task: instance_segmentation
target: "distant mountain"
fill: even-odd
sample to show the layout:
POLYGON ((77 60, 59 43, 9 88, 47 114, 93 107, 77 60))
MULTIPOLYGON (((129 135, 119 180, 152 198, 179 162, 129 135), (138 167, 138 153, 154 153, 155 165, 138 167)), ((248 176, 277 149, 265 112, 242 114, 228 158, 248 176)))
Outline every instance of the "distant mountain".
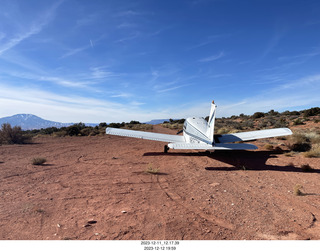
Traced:
POLYGON ((154 125, 163 123, 165 121, 169 121, 169 119, 155 119, 157 120, 152 120, 147 122, 143 122, 146 124, 150 124, 154 125))
MULTIPOLYGON (((56 128, 66 127, 74 124, 76 123, 63 123, 52 121, 46 120, 34 115, 30 114, 19 114, 11 116, 0 118, 0 126, 5 123, 9 123, 12 127, 16 126, 20 126, 23 130, 29 130, 45 128, 52 127, 58 127, 56 128)), ((153 120, 143 123, 155 125, 163 123, 165 121, 169 121, 169 119, 155 119, 157 120, 153 120)), ((96 123, 85 123, 86 126, 90 126, 94 127, 98 125, 100 125, 96 123)))
POLYGON ((72 125, 74 123, 63 123, 46 120, 43 119, 37 116, 30 114, 19 114, 15 115, 13 115, 13 116, 0 118, 0 125, 4 124, 5 123, 9 123, 12 127, 15 126, 19 126, 24 130, 29 130, 45 128, 52 127, 56 127, 58 128, 72 125))

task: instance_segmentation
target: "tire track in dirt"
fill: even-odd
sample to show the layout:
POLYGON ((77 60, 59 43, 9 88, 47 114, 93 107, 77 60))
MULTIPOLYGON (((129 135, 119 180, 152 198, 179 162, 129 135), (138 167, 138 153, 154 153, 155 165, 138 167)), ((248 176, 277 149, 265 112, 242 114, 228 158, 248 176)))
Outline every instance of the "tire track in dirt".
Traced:
POLYGON ((200 211, 193 208, 189 208, 188 206, 184 205, 182 200, 180 196, 170 191, 169 192, 168 186, 169 188, 169 183, 166 181, 159 182, 159 176, 157 176, 157 182, 160 188, 169 198, 171 200, 179 206, 181 207, 188 212, 188 213, 197 215, 197 216, 210 222, 219 227, 221 227, 230 230, 234 230, 235 226, 232 224, 223 220, 217 218, 212 215, 207 215, 200 211), (167 189, 166 187, 162 184, 166 184, 167 189))

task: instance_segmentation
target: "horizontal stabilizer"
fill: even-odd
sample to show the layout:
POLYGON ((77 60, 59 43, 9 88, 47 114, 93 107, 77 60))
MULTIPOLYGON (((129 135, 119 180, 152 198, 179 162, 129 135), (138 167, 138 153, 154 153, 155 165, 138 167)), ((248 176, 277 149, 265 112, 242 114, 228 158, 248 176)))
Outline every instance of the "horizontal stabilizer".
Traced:
POLYGON ((139 131, 123 129, 113 128, 107 127, 106 130, 106 134, 121 136, 137 138, 150 140, 166 142, 185 142, 184 136, 176 135, 165 134, 148 132, 139 131))
POLYGON ((168 147, 172 149, 183 149, 206 150, 254 150, 258 148, 254 145, 250 144, 216 144, 213 146, 209 144, 199 143, 201 144, 187 143, 171 143, 167 145, 169 146, 168 147))
POLYGON ((220 135, 216 136, 217 142, 222 143, 229 143, 243 141, 247 141, 265 138, 287 136, 292 134, 291 130, 287 128, 275 128, 277 129, 272 129, 260 130, 256 131, 244 132, 229 134, 220 135))

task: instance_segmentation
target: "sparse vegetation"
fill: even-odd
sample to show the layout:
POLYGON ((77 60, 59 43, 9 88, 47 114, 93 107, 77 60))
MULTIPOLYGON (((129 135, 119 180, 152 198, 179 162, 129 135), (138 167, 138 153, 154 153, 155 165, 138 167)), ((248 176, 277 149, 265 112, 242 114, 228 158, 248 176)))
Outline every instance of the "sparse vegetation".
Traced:
POLYGON ((274 149, 273 145, 269 144, 267 144, 263 147, 267 150, 273 150, 274 149))
POLYGON ((298 118, 297 119, 293 121, 293 125, 302 125, 305 123, 303 121, 298 118))
POLYGON ((34 158, 33 158, 31 162, 33 166, 34 165, 42 165, 47 161, 46 158, 38 157, 34 158))
POLYGON ((306 152, 310 150, 311 148, 311 144, 310 140, 305 134, 299 133, 295 133, 289 137, 289 140, 288 147, 291 151, 300 152, 306 152))
POLYGON ((159 172, 159 168, 155 168, 151 165, 149 165, 149 166, 145 171, 146 173, 153 174, 158 174, 159 172))
POLYGON ((292 151, 284 153, 285 156, 289 157, 293 157, 296 153, 292 151))
POLYGON ((311 151, 310 149, 308 152, 303 153, 304 156, 308 158, 320 158, 320 144, 314 144, 316 145, 312 145, 311 151))
POLYGON ((309 158, 314 157, 320 157, 320 136, 319 132, 315 131, 310 131, 306 133, 298 132, 297 132, 290 136, 288 142, 288 148, 292 151, 299 152, 303 152, 304 156, 309 158))
POLYGON ((293 194, 294 192, 294 195, 298 196, 302 196, 303 194, 304 193, 300 190, 303 188, 302 185, 298 184, 297 183, 294 187, 293 194))
POLYGON ((244 165, 240 165, 236 167, 240 170, 241 170, 245 171, 249 169, 244 165))
MULTIPOLYGON (((215 129, 215 134, 225 134, 246 131, 293 126, 297 126, 302 125, 308 122, 316 123, 320 121, 320 107, 313 108, 301 111, 287 111, 280 113, 271 109, 269 112, 257 112, 252 115, 241 114, 238 116, 234 115, 228 118, 216 118, 215 129)), ((59 128, 53 127, 42 129, 22 131, 20 127, 12 127, 8 124, 3 124, 0 133, 0 144, 16 144, 27 143, 30 138, 48 135, 55 137, 78 136, 92 136, 105 135, 105 130, 108 127, 147 131, 153 129, 153 125, 141 123, 133 120, 128 123, 112 123, 108 124, 103 122, 96 126, 87 126, 82 122, 66 127, 59 128)), ((314 144, 320 143, 320 132, 313 132, 313 135, 302 136, 306 133, 297 132, 298 136, 293 136, 287 145, 291 151, 302 152, 306 152, 305 157, 319 157, 319 149, 314 144)), ((170 119, 161 124, 163 127, 179 131, 182 130, 185 119, 170 119)), ((287 137, 280 137, 281 140, 287 140, 287 137)), ((204 119, 208 120, 208 116, 204 119)))
POLYGON ((90 136, 105 135, 105 131, 107 127, 120 128, 136 130, 152 130, 153 126, 149 124, 144 124, 137 121, 132 121, 129 123, 124 122, 120 123, 112 123, 108 124, 104 122, 99 124, 98 126, 87 126, 83 123, 77 123, 67 127, 63 127, 59 128, 53 127, 42 129, 32 130, 28 130, 23 132, 26 136, 33 137, 40 135, 49 135, 54 137, 77 136, 90 136))
POLYGON ((6 123, 7 124, 2 124, 0 132, 0 144, 23 144, 28 142, 29 139, 30 138, 24 135, 23 134, 23 130, 22 132, 21 127, 15 126, 12 128, 10 124, 6 123))

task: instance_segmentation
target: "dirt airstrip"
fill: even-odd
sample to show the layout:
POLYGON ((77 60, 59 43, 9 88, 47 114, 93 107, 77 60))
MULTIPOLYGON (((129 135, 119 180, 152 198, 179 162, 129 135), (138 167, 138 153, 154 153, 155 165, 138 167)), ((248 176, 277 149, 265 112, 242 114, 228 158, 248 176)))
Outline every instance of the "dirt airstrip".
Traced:
MULTIPOLYGON (((169 239, 205 240, 282 239, 320 239, 320 170, 319 159, 305 157, 298 155, 291 157, 264 149, 265 141, 255 141, 260 150, 246 152, 228 151, 209 154, 204 152, 171 150, 167 154, 163 153, 164 143, 106 135, 90 137, 40 137, 34 140, 32 145, 0 145, 0 239, 5 240, 12 239, 16 240, 25 239, 75 240, 100 239, 112 240, 169 239), (44 157, 48 161, 42 166, 33 166, 31 160, 35 157, 44 157), (294 187, 300 183, 303 196, 294 196, 294 187), (302 164, 309 164, 315 171, 310 173, 301 170, 302 164), (157 174, 150 174, 146 170, 153 170, 157 174)), ((165 133, 176 133, 156 125, 153 131, 165 133)))

